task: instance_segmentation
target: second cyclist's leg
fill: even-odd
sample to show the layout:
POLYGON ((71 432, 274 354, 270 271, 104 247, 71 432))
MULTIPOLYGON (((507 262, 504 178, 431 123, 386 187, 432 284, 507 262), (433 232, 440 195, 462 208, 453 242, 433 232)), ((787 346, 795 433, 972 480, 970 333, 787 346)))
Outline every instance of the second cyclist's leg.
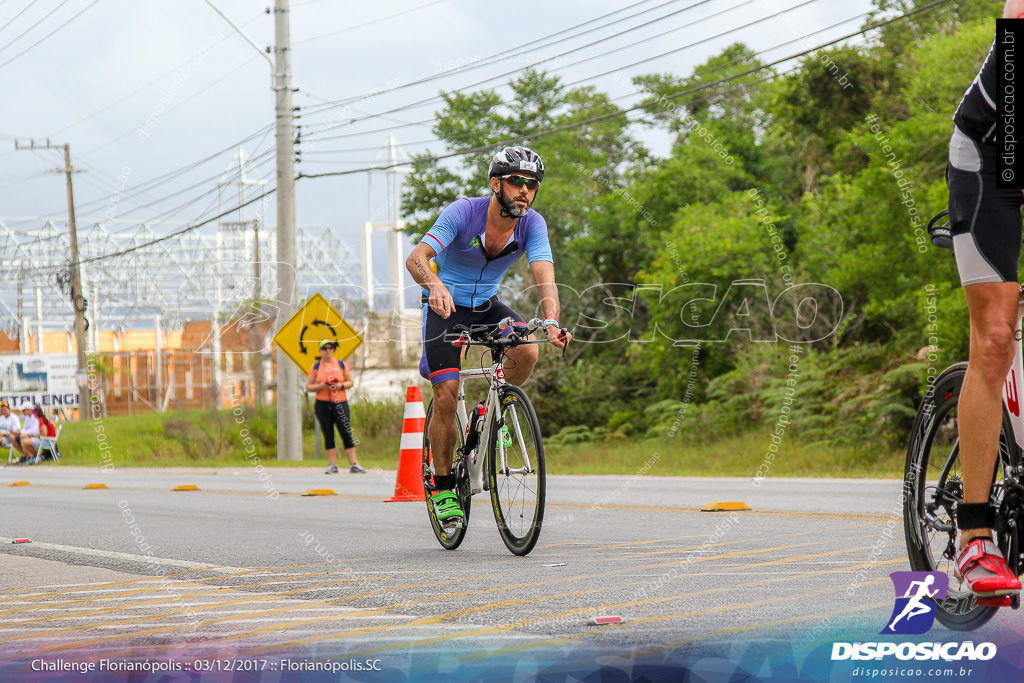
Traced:
POLYGON ((957 525, 963 532, 956 570, 975 594, 981 596, 1012 595, 1022 588, 990 535, 995 515, 989 501, 997 459, 1002 410, 1001 389, 1014 355, 1014 329, 1018 300, 1017 269, 1021 238, 1021 191, 997 188, 998 152, 995 145, 982 145, 956 129, 951 140, 947 176, 950 223, 954 237, 954 252, 970 315, 970 352, 969 365, 958 406, 959 449, 964 478, 965 500, 957 506, 957 525))
MULTIPOLYGON (((988 504, 998 452, 998 443, 1002 420, 1002 389, 1014 355, 1014 327, 1016 320, 1019 286, 1015 282, 971 284, 964 288, 970 314, 970 348, 969 363, 958 407, 960 448, 964 472, 965 502, 969 504, 988 504)), ((962 529, 961 547, 977 536, 988 536, 991 529, 987 526, 962 529)))
POLYGON ((962 530, 958 570, 975 593, 982 596, 1011 594, 1020 590, 1021 584, 1009 569, 991 538, 994 511, 990 504, 992 479, 999 455, 999 437, 1002 421, 1002 388, 1014 356, 1014 336, 1019 288, 1016 282, 970 284, 964 287, 970 313, 970 351, 969 364, 958 406, 960 449, 964 483, 964 503, 957 507, 958 525, 962 530))

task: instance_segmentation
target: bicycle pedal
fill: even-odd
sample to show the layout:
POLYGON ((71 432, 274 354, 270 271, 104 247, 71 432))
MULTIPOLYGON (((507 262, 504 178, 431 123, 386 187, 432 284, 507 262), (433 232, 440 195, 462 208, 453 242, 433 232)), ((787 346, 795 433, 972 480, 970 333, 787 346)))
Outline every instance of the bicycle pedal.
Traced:
POLYGON ((976 598, 979 605, 995 607, 1008 607, 1012 606, 1012 598, 1008 596, 997 596, 993 597, 981 598, 983 597, 976 598))
POLYGON ((447 521, 442 524, 442 529, 448 534, 453 534, 458 532, 462 527, 464 518, 458 517, 447 521))

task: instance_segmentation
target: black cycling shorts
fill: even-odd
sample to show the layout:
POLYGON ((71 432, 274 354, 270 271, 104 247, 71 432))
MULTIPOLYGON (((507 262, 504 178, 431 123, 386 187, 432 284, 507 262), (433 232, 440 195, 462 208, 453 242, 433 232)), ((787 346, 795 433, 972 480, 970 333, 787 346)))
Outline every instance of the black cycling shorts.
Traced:
POLYGON ((457 307, 446 320, 424 304, 423 343, 423 353, 420 363, 421 376, 430 380, 433 385, 450 380, 458 380, 462 350, 451 343, 459 337, 459 333, 451 331, 455 326, 462 325, 471 328, 475 326, 494 326, 509 316, 520 326, 525 326, 524 319, 495 296, 475 308, 457 307))
POLYGON ((1021 208, 1024 198, 1020 190, 1000 189, 996 187, 999 155, 999 146, 979 143, 956 128, 950 142, 947 182, 949 193, 949 217, 954 243, 954 251, 962 285, 990 282, 1017 282, 1022 233, 1021 208))

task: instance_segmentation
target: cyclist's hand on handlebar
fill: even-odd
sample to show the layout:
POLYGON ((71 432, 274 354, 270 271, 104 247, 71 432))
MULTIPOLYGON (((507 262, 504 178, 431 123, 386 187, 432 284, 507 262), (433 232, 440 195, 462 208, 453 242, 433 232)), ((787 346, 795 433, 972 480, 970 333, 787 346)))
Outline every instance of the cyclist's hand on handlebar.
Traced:
POLYGON ((553 325, 551 325, 546 328, 548 340, 558 348, 565 348, 567 344, 571 341, 572 337, 571 333, 566 328, 559 328, 553 325))
POLYGON ((447 287, 439 282, 430 286, 430 291, 428 301, 430 308, 443 318, 447 319, 455 309, 454 301, 447 287))

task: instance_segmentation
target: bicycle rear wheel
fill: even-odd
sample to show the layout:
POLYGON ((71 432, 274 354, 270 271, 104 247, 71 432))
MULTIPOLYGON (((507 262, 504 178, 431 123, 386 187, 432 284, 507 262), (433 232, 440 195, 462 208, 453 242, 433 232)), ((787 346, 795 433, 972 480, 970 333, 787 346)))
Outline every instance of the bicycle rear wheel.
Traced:
POLYGON ((423 476, 427 510, 433 531, 439 543, 448 550, 454 550, 461 544, 467 532, 471 505, 470 481, 465 459, 460 453, 465 441, 465 431, 457 413, 455 417, 457 436, 452 456, 452 473, 456 478, 456 486, 454 490, 463 512, 462 521, 454 527, 446 528, 437 518, 430 495, 437 490, 433 482, 433 454, 429 439, 430 427, 432 416, 433 400, 426 411, 423 441, 423 476))
POLYGON ((539 537, 543 518, 545 497, 545 469, 543 447, 538 419, 530 401, 524 392, 516 386, 506 385, 502 389, 497 410, 490 417, 490 435, 487 458, 487 476, 495 519, 502 539, 508 549, 516 555, 526 555, 533 549, 539 537))
MULTIPOLYGON (((935 381, 922 402, 912 431, 907 456, 903 489, 905 535, 910 565, 913 570, 946 572, 949 576, 949 587, 946 599, 938 603, 936 618, 950 629, 971 630, 980 627, 994 616, 998 608, 979 604, 967 585, 956 578, 954 573, 958 534, 954 513, 956 504, 963 502, 964 488, 958 441, 957 407, 966 370, 966 363, 959 363, 945 370, 935 381)), ((991 503, 999 509, 1004 495, 1003 465, 1016 462, 1016 448, 1009 423, 1004 411, 991 503)), ((1011 537, 1000 514, 994 532, 997 543, 1006 556, 1011 537)))

